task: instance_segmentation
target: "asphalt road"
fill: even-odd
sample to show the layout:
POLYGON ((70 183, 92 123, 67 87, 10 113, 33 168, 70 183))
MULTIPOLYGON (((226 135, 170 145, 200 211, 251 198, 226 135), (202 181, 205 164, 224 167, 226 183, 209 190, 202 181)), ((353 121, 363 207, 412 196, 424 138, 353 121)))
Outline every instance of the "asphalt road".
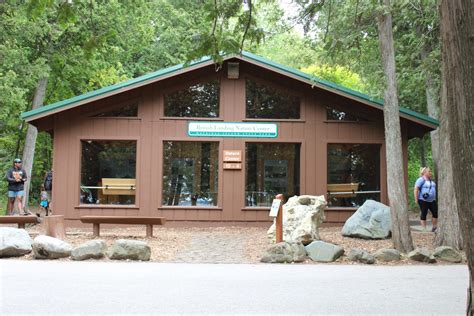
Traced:
POLYGON ((116 262, 85 262, 0 260, 0 315, 35 314, 185 314, 303 314, 309 315, 326 314, 385 314, 399 315, 404 314, 463 315, 465 304, 468 275, 467 267, 460 265, 432 266, 425 265, 401 266, 325 265, 262 265, 226 264, 183 264, 116 262))

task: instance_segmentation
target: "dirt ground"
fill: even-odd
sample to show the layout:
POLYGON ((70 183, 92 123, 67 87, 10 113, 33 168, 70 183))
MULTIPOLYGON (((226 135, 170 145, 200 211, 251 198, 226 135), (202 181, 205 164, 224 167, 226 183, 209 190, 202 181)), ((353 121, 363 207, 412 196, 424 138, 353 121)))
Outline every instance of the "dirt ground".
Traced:
MULTIPOLYGON (((146 241, 152 250, 151 261, 160 262, 219 263, 259 263, 263 252, 272 244, 266 235, 267 227, 178 227, 156 226, 154 230, 154 237, 149 238, 145 237, 145 227, 140 226, 122 227, 101 228, 101 235, 98 239, 105 240, 109 247, 116 239, 132 239, 146 241)), ((340 234, 342 227, 322 227, 320 230, 321 240, 342 246, 347 253, 351 248, 360 248, 372 253, 381 248, 392 248, 391 240, 366 240, 344 237, 340 234)), ((91 228, 67 228, 66 241, 74 247, 94 238, 91 228)), ((425 247, 432 251, 434 249, 433 242, 435 233, 412 231, 412 236, 415 247, 425 247)), ((387 263, 381 262, 375 263, 381 265, 401 265, 424 264, 404 259, 400 261, 387 263)), ((36 225, 26 228, 33 239, 42 232, 41 225, 36 225)), ((345 255, 332 264, 360 264, 348 260, 345 255)), ((32 260, 34 255, 30 254, 17 259, 23 259, 32 260)), ((309 259, 304 263, 311 264, 316 264, 309 259)), ((444 262, 436 264, 449 264, 444 262)))

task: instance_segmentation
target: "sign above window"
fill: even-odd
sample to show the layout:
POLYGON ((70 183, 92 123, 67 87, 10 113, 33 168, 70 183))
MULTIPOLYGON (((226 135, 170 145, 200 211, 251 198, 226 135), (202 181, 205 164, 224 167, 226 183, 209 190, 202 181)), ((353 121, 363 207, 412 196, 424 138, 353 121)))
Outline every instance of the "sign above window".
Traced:
POLYGON ((231 122, 188 122, 188 136, 195 137, 222 137, 245 138, 274 138, 278 137, 278 125, 274 123, 253 123, 231 122))

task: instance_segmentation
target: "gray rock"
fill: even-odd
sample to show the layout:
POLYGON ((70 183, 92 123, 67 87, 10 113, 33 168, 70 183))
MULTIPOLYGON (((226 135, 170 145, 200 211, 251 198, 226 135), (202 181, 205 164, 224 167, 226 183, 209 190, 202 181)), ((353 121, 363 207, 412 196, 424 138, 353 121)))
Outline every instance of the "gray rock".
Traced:
POLYGON ((411 260, 422 262, 430 263, 434 263, 437 261, 436 260, 430 252, 425 248, 416 248, 416 249, 412 251, 408 254, 408 258, 411 260))
POLYGON ((305 247, 309 257, 314 261, 323 262, 332 262, 336 260, 344 254, 344 249, 341 247, 336 245, 321 241, 314 241, 305 247))
POLYGON ((68 257, 70 256, 72 249, 71 245, 59 239, 44 235, 40 235, 34 239, 32 246, 35 259, 54 259, 68 257))
POLYGON ((71 259, 76 260, 99 259, 105 256, 107 248, 105 241, 101 240, 91 240, 84 243, 73 249, 71 255, 71 259))
POLYGON ((362 249, 356 248, 352 248, 347 255, 348 259, 352 261, 357 261, 362 263, 371 264, 375 263, 375 258, 371 254, 366 251, 362 249))
POLYGON ((386 262, 389 261, 397 261, 401 260, 401 255, 399 251, 395 249, 391 248, 385 248, 377 250, 374 254, 374 256, 377 260, 386 262))
MULTIPOLYGON (((289 242, 300 242, 305 245, 310 243, 314 240, 319 240, 319 227, 325 218, 324 211, 327 204, 325 200, 324 196, 316 196, 304 195, 302 196, 295 196, 289 199, 287 203, 283 206, 283 240, 289 242)), ((273 241, 275 240, 275 221, 274 223, 267 232, 268 237, 273 241)))
POLYGON ((282 263, 301 262, 305 260, 306 256, 306 252, 305 248, 301 243, 293 242, 280 242, 268 248, 261 259, 261 262, 270 263, 282 263))
POLYGON ((458 263, 462 262, 462 256, 459 252, 452 248, 447 246, 441 246, 437 248, 436 248, 433 254, 433 256, 437 259, 454 263, 458 263))
POLYGON ((26 230, 10 227, 0 227, 0 257, 8 257, 21 256, 31 252, 32 250, 32 240, 26 230))
POLYGON ((385 239, 391 236, 391 223, 390 208, 384 204, 371 200, 367 200, 345 223, 342 230, 342 236, 355 237, 365 239, 385 239))
POLYGON ((134 260, 149 261, 151 256, 151 250, 147 243, 143 241, 130 240, 120 239, 115 242, 109 249, 108 253, 108 257, 113 260, 134 260))

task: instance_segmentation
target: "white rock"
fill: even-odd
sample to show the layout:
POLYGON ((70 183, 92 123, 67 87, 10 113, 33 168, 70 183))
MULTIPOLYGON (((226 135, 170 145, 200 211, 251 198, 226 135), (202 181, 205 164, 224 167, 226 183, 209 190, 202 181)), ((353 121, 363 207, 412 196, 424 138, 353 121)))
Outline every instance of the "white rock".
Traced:
MULTIPOLYGON (((300 242, 305 245, 320 239, 319 232, 319 227, 324 220, 325 219, 324 210, 327 204, 324 196, 316 196, 304 195, 291 197, 283 207, 283 240, 289 242, 300 242)), ((271 240, 275 241, 275 221, 266 234, 271 240)))
POLYGON ((113 260, 139 260, 146 261, 150 260, 151 254, 151 250, 147 243, 143 241, 130 240, 120 239, 115 242, 109 249, 108 253, 108 257, 113 260))
POLYGON ((35 259, 54 259, 66 257, 70 256, 72 249, 71 245, 59 239, 50 236, 40 235, 34 239, 32 246, 35 259))
POLYGON ((107 248, 105 241, 101 240, 91 240, 84 243, 73 249, 71 255, 71 259, 76 260, 99 259, 105 256, 107 248))
POLYGON ((364 239, 384 239, 389 237, 391 233, 391 221, 390 208, 387 206, 379 202, 371 200, 367 200, 345 223, 342 230, 342 235, 349 237, 356 237, 364 239))
POLYGON ((32 240, 26 230, 10 227, 0 227, 0 257, 6 257, 21 256, 31 252, 32 250, 32 240))
POLYGON ((302 262, 306 257, 306 251, 304 247, 301 243, 285 242, 280 242, 268 248, 262 257, 260 262, 271 263, 283 263, 302 262))

